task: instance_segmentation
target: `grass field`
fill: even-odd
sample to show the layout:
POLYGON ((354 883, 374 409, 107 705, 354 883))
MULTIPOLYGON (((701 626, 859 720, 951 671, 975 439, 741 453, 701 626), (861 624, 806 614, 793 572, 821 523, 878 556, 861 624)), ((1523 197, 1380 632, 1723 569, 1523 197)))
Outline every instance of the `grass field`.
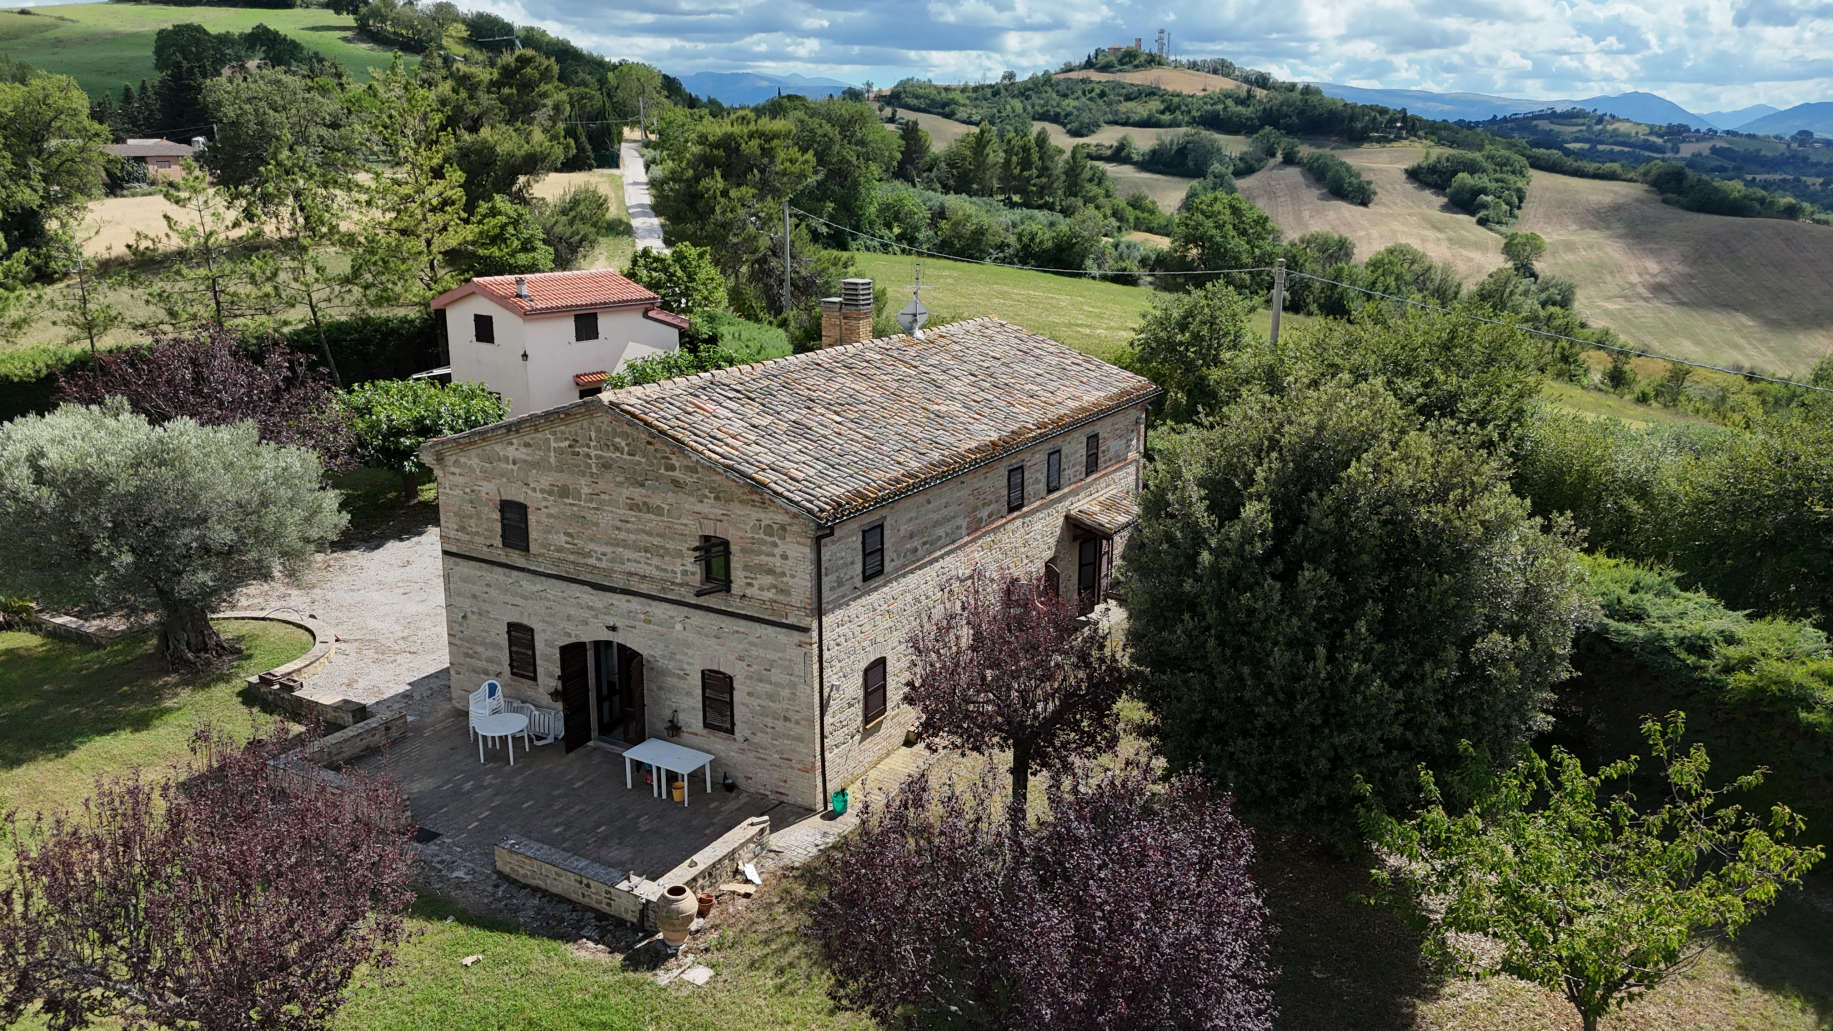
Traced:
POLYGON ((1170 214, 1178 211, 1194 179, 1144 171, 1132 165, 1109 162, 1094 162, 1107 173, 1119 197, 1126 198, 1137 192, 1145 192, 1161 210, 1170 214))
MULTIPOLYGON (((935 115, 901 108, 895 110, 900 118, 916 121, 919 127, 929 134, 932 151, 939 152, 945 149, 964 134, 974 131, 977 127, 935 115)), ((887 121, 886 127, 895 132, 897 127, 887 121)))
POLYGON ((1118 72, 1110 72, 1082 69, 1056 73, 1056 77, 1119 81, 1152 86, 1175 92, 1195 94, 1234 90, 1245 90, 1252 94, 1260 94, 1262 90, 1223 76, 1189 69, 1160 67, 1118 72))
MULTIPOLYGON (((1542 269, 1577 280, 1579 311, 1594 322, 1614 329, 1638 347, 1691 359, 1802 373, 1833 349, 1827 284, 1833 281, 1833 228, 1771 219, 1742 219, 1688 212, 1662 203, 1651 190, 1636 184, 1599 181, 1535 172, 1517 229, 1540 233, 1549 243, 1542 269)), ((1271 167, 1239 182, 1242 194, 1269 213, 1288 239, 1309 231, 1339 232, 1355 241, 1359 259, 1390 243, 1410 242, 1472 282, 1501 265, 1500 237, 1404 177, 1404 169, 1424 152, 1412 146, 1382 146, 1338 151, 1377 186, 1377 198, 1366 208, 1332 198, 1294 166, 1271 167)))
POLYGON ((101 649, 23 632, 0 632, 0 809, 17 808, 25 812, 67 808, 86 796, 97 774, 140 766, 154 769, 171 766, 186 756, 192 728, 207 721, 232 732, 249 730, 252 711, 241 694, 245 677, 295 659, 310 647, 309 636, 296 628, 268 621, 230 621, 217 624, 224 635, 246 649, 236 661, 216 670, 194 675, 171 674, 153 651, 149 635, 133 636, 101 649))
MULTIPOLYGON (((39 69, 72 76, 92 96, 117 95, 122 85, 156 78, 153 62, 153 40, 158 29, 181 23, 198 23, 213 32, 243 32, 263 23, 350 69, 358 83, 368 81, 368 70, 387 68, 395 52, 354 39, 354 19, 320 8, 275 9, 106 3, 43 6, 0 12, 0 52, 39 69)), ((183 130, 189 127, 150 127, 146 135, 162 135, 155 129, 183 130)), ((410 65, 418 59, 405 55, 410 65)))

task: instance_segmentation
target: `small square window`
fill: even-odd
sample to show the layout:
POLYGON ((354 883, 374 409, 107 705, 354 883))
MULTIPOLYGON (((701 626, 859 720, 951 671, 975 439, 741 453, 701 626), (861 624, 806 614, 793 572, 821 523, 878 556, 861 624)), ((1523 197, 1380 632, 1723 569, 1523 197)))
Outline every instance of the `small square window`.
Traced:
POLYGON ((526 552, 530 550, 528 511, 526 504, 518 501, 500 500, 499 505, 502 547, 526 552))
POLYGON ((508 663, 510 677, 533 681, 537 679, 535 636, 532 627, 525 624, 511 622, 507 624, 508 663))
POLYGON ((706 729, 727 734, 735 734, 735 710, 733 694, 733 677, 721 671, 706 669, 702 671, 703 711, 703 725, 706 729))
POLYGON ((884 528, 882 522, 862 529, 862 580, 870 580, 881 575, 884 569, 884 528))
POLYGON ((574 316, 575 334, 575 341, 587 341, 599 339, 598 313, 579 313, 574 316))
POLYGON ((1085 441, 1085 477, 1095 475, 1100 465, 1100 442, 1098 433, 1089 433, 1085 441))
POLYGON ((1025 501, 1025 470, 1023 465, 1011 467, 1008 471, 1007 498, 1007 513, 1016 512, 1023 508, 1025 501))
POLYGON ((869 725, 883 717, 887 708, 886 675, 886 660, 882 657, 874 660, 866 666, 863 676, 862 688, 863 692, 863 724, 869 725))
POLYGON ((477 342, 494 344, 496 340, 494 333, 494 321, 493 316, 485 314, 474 314, 473 318, 474 326, 474 337, 477 342))
POLYGON ((1051 450, 1047 456, 1046 485, 1046 493, 1055 492, 1062 487, 1062 455, 1060 450, 1051 450))
POLYGON ((700 595, 729 591, 731 587, 730 543, 727 539, 703 534, 695 549, 696 559, 701 571, 701 585, 695 594, 700 595))

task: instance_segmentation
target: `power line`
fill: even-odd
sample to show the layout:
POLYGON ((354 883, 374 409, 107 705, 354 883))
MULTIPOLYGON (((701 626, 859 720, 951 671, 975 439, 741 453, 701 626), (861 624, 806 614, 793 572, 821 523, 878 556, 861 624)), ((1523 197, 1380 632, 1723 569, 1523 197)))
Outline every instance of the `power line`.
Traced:
POLYGON ((981 265, 1021 270, 1096 277, 1105 276, 1121 276, 1212 275, 1273 271, 1271 266, 1210 270, 1206 269, 1153 272, 1142 270, 1101 270, 1058 268, 1016 264, 952 255, 873 235, 829 220, 790 205, 790 211, 854 236, 880 243, 898 249, 937 258, 981 265))
POLYGON ((1293 270, 1290 275, 1332 285, 1435 312, 1463 318, 1535 336, 1648 358, 1748 379, 1757 380, 1818 392, 1833 394, 1833 389, 1748 371, 1741 372, 1732 369, 1643 350, 1574 337, 1493 319, 1457 310, 1293 270))

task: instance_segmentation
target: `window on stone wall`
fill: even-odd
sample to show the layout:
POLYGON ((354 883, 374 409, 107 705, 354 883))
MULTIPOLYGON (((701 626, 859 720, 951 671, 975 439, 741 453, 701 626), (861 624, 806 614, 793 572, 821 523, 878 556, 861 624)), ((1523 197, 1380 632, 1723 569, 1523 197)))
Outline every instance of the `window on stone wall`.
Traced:
POLYGON ((1055 492, 1061 488, 1062 482, 1062 455, 1060 450, 1051 450, 1047 456, 1046 485, 1046 493, 1055 492))
POLYGON ((703 535, 695 549, 696 559, 701 571, 701 585, 695 594, 702 595, 730 591, 732 578, 729 540, 720 537, 703 535))
POLYGON ((533 628, 525 624, 512 622, 507 624, 508 658, 509 673, 512 677, 532 681, 537 680, 536 644, 533 628))
POLYGON ((869 725, 882 718, 885 714, 887 706, 886 693, 886 660, 882 657, 874 660, 865 667, 862 684, 863 692, 863 724, 869 725))
POLYGON ((492 315, 482 314, 474 314, 474 337, 477 342, 494 344, 496 341, 494 333, 494 323, 492 315))
POLYGON ((598 313, 579 313, 574 316, 575 334, 575 341, 587 341, 599 339, 598 313))
POLYGON ((1089 433, 1085 441, 1085 476, 1093 476, 1099 468, 1100 462, 1100 442, 1098 433, 1089 433))
POLYGON ((518 501, 508 500, 499 500, 499 511, 501 530, 501 545, 506 549, 520 550, 526 552, 530 550, 528 511, 526 504, 518 501))
POLYGON ((1008 513, 1019 511, 1025 504, 1025 470, 1023 465, 1011 467, 1008 471, 1007 498, 1007 509, 1008 513))
POLYGON ((872 579, 882 574, 884 567, 884 527, 882 522, 863 528, 861 537, 862 551, 862 581, 872 579))
POLYGON ((733 679, 731 675, 717 670, 705 669, 701 671, 703 711, 703 724, 706 729, 728 734, 735 734, 735 717, 733 691, 733 679))

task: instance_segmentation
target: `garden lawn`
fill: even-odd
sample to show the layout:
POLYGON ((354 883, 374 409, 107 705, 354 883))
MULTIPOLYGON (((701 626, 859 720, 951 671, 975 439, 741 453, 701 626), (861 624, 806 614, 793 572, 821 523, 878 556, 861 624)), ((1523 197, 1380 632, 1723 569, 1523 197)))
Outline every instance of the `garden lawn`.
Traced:
POLYGON ((0 808, 30 811, 65 808, 83 800, 98 774, 139 767, 169 767, 186 757, 193 728, 212 722, 233 733, 247 733, 257 712, 242 695, 244 678, 295 659, 310 647, 309 635, 293 627, 267 621, 225 621, 217 624, 226 636, 246 649, 235 661, 207 673, 181 675, 170 672, 155 652, 150 635, 135 635, 102 649, 26 632, 0 632, 0 808))

